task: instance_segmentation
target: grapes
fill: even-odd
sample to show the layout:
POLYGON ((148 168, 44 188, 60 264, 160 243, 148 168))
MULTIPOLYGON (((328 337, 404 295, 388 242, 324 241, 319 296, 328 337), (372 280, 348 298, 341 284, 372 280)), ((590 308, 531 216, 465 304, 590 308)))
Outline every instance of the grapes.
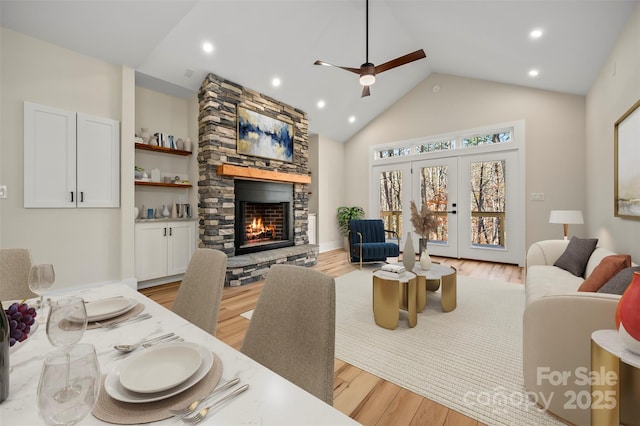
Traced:
POLYGON ((24 303, 21 304, 17 303, 13 303, 5 311, 7 317, 9 321, 10 329, 10 346, 13 346, 17 342, 21 342, 27 339, 37 315, 36 310, 24 303))

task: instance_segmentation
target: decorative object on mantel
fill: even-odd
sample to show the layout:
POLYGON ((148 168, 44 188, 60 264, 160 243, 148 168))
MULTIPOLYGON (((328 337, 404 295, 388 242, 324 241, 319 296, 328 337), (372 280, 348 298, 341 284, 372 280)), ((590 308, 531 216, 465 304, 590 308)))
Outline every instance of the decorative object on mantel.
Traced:
POLYGON ((415 264, 415 251, 412 240, 411 233, 407 231, 407 239, 403 251, 403 265, 407 271, 413 271, 415 264))
POLYGON ((617 306, 615 321, 622 342, 630 351, 640 355, 640 272, 634 272, 632 280, 628 287, 623 294, 617 306))
POLYGON ((437 225, 436 219, 429 209, 426 201, 419 212, 414 201, 411 201, 410 207, 411 213, 411 222, 414 227, 415 232, 420 236, 419 242, 420 264, 421 269, 425 270, 429 270, 432 263, 428 252, 427 245, 430 233, 437 225))
POLYGON ((237 109, 237 152, 241 154, 254 156, 289 162, 293 162, 293 125, 282 121, 239 106, 237 109))

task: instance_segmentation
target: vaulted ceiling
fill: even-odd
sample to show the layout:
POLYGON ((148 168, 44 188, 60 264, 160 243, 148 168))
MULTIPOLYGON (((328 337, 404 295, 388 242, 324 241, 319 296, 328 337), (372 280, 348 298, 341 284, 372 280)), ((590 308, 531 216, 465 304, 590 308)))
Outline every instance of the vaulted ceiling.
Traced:
POLYGON ((0 0, 0 22, 2 26, 112 63, 126 65, 136 70, 137 84, 180 96, 190 96, 197 92, 205 75, 210 72, 306 111, 309 116, 309 130, 339 141, 346 140, 432 73, 436 72, 575 94, 586 94, 638 1, 622 0, 501 0, 497 1, 481 0, 371 0, 369 8, 369 61, 378 64, 421 48, 425 50, 427 58, 380 74, 371 89, 371 96, 362 99, 357 75, 339 69, 312 65, 318 59, 334 64, 357 68, 365 61, 365 0, 110 0, 0 0), (202 45, 207 41, 213 45, 212 53, 203 52, 202 45), (534 28, 542 31, 541 37, 532 40, 530 33, 534 28), (538 70, 538 77, 530 77, 529 70, 538 70), (281 83, 277 88, 271 83, 277 77, 281 83), (322 99, 325 108, 317 107, 322 99))

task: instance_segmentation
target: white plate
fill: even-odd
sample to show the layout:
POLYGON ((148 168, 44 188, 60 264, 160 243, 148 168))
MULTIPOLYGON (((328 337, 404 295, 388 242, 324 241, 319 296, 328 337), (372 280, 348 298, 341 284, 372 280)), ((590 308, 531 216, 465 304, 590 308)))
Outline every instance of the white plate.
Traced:
POLYGON ((137 304, 137 300, 121 297, 123 298, 113 298, 98 300, 85 303, 85 308, 87 312, 87 318, 89 322, 99 321, 116 317, 125 313, 132 309, 137 304))
POLYGON ((183 345, 160 344, 144 351, 139 352, 125 362, 120 371, 120 382, 124 388, 137 393, 157 393, 174 387, 185 381, 198 370, 202 362, 202 358, 197 348, 183 345))
POLYGON ((174 345, 189 346, 197 349, 202 357, 202 362, 199 369, 193 375, 183 382, 173 388, 160 392, 144 394, 128 391, 120 382, 120 373, 124 362, 117 365, 109 372, 105 380, 105 389, 108 395, 119 401, 131 403, 141 403, 152 402, 168 398, 184 391, 196 384, 206 376, 212 367, 214 359, 212 352, 208 349, 196 344, 195 343, 170 343, 162 344, 145 350, 147 351, 162 346, 174 345))

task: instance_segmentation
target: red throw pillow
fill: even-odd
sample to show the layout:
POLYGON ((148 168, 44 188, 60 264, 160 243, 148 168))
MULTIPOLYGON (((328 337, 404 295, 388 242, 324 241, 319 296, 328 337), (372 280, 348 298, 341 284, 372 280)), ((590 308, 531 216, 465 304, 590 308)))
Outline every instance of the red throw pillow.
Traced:
POLYGON ((631 257, 628 255, 613 255, 603 258, 599 265, 595 268, 591 274, 581 285, 578 289, 578 291, 589 292, 594 292, 599 290, 601 286, 602 286, 620 271, 631 266, 631 257))

